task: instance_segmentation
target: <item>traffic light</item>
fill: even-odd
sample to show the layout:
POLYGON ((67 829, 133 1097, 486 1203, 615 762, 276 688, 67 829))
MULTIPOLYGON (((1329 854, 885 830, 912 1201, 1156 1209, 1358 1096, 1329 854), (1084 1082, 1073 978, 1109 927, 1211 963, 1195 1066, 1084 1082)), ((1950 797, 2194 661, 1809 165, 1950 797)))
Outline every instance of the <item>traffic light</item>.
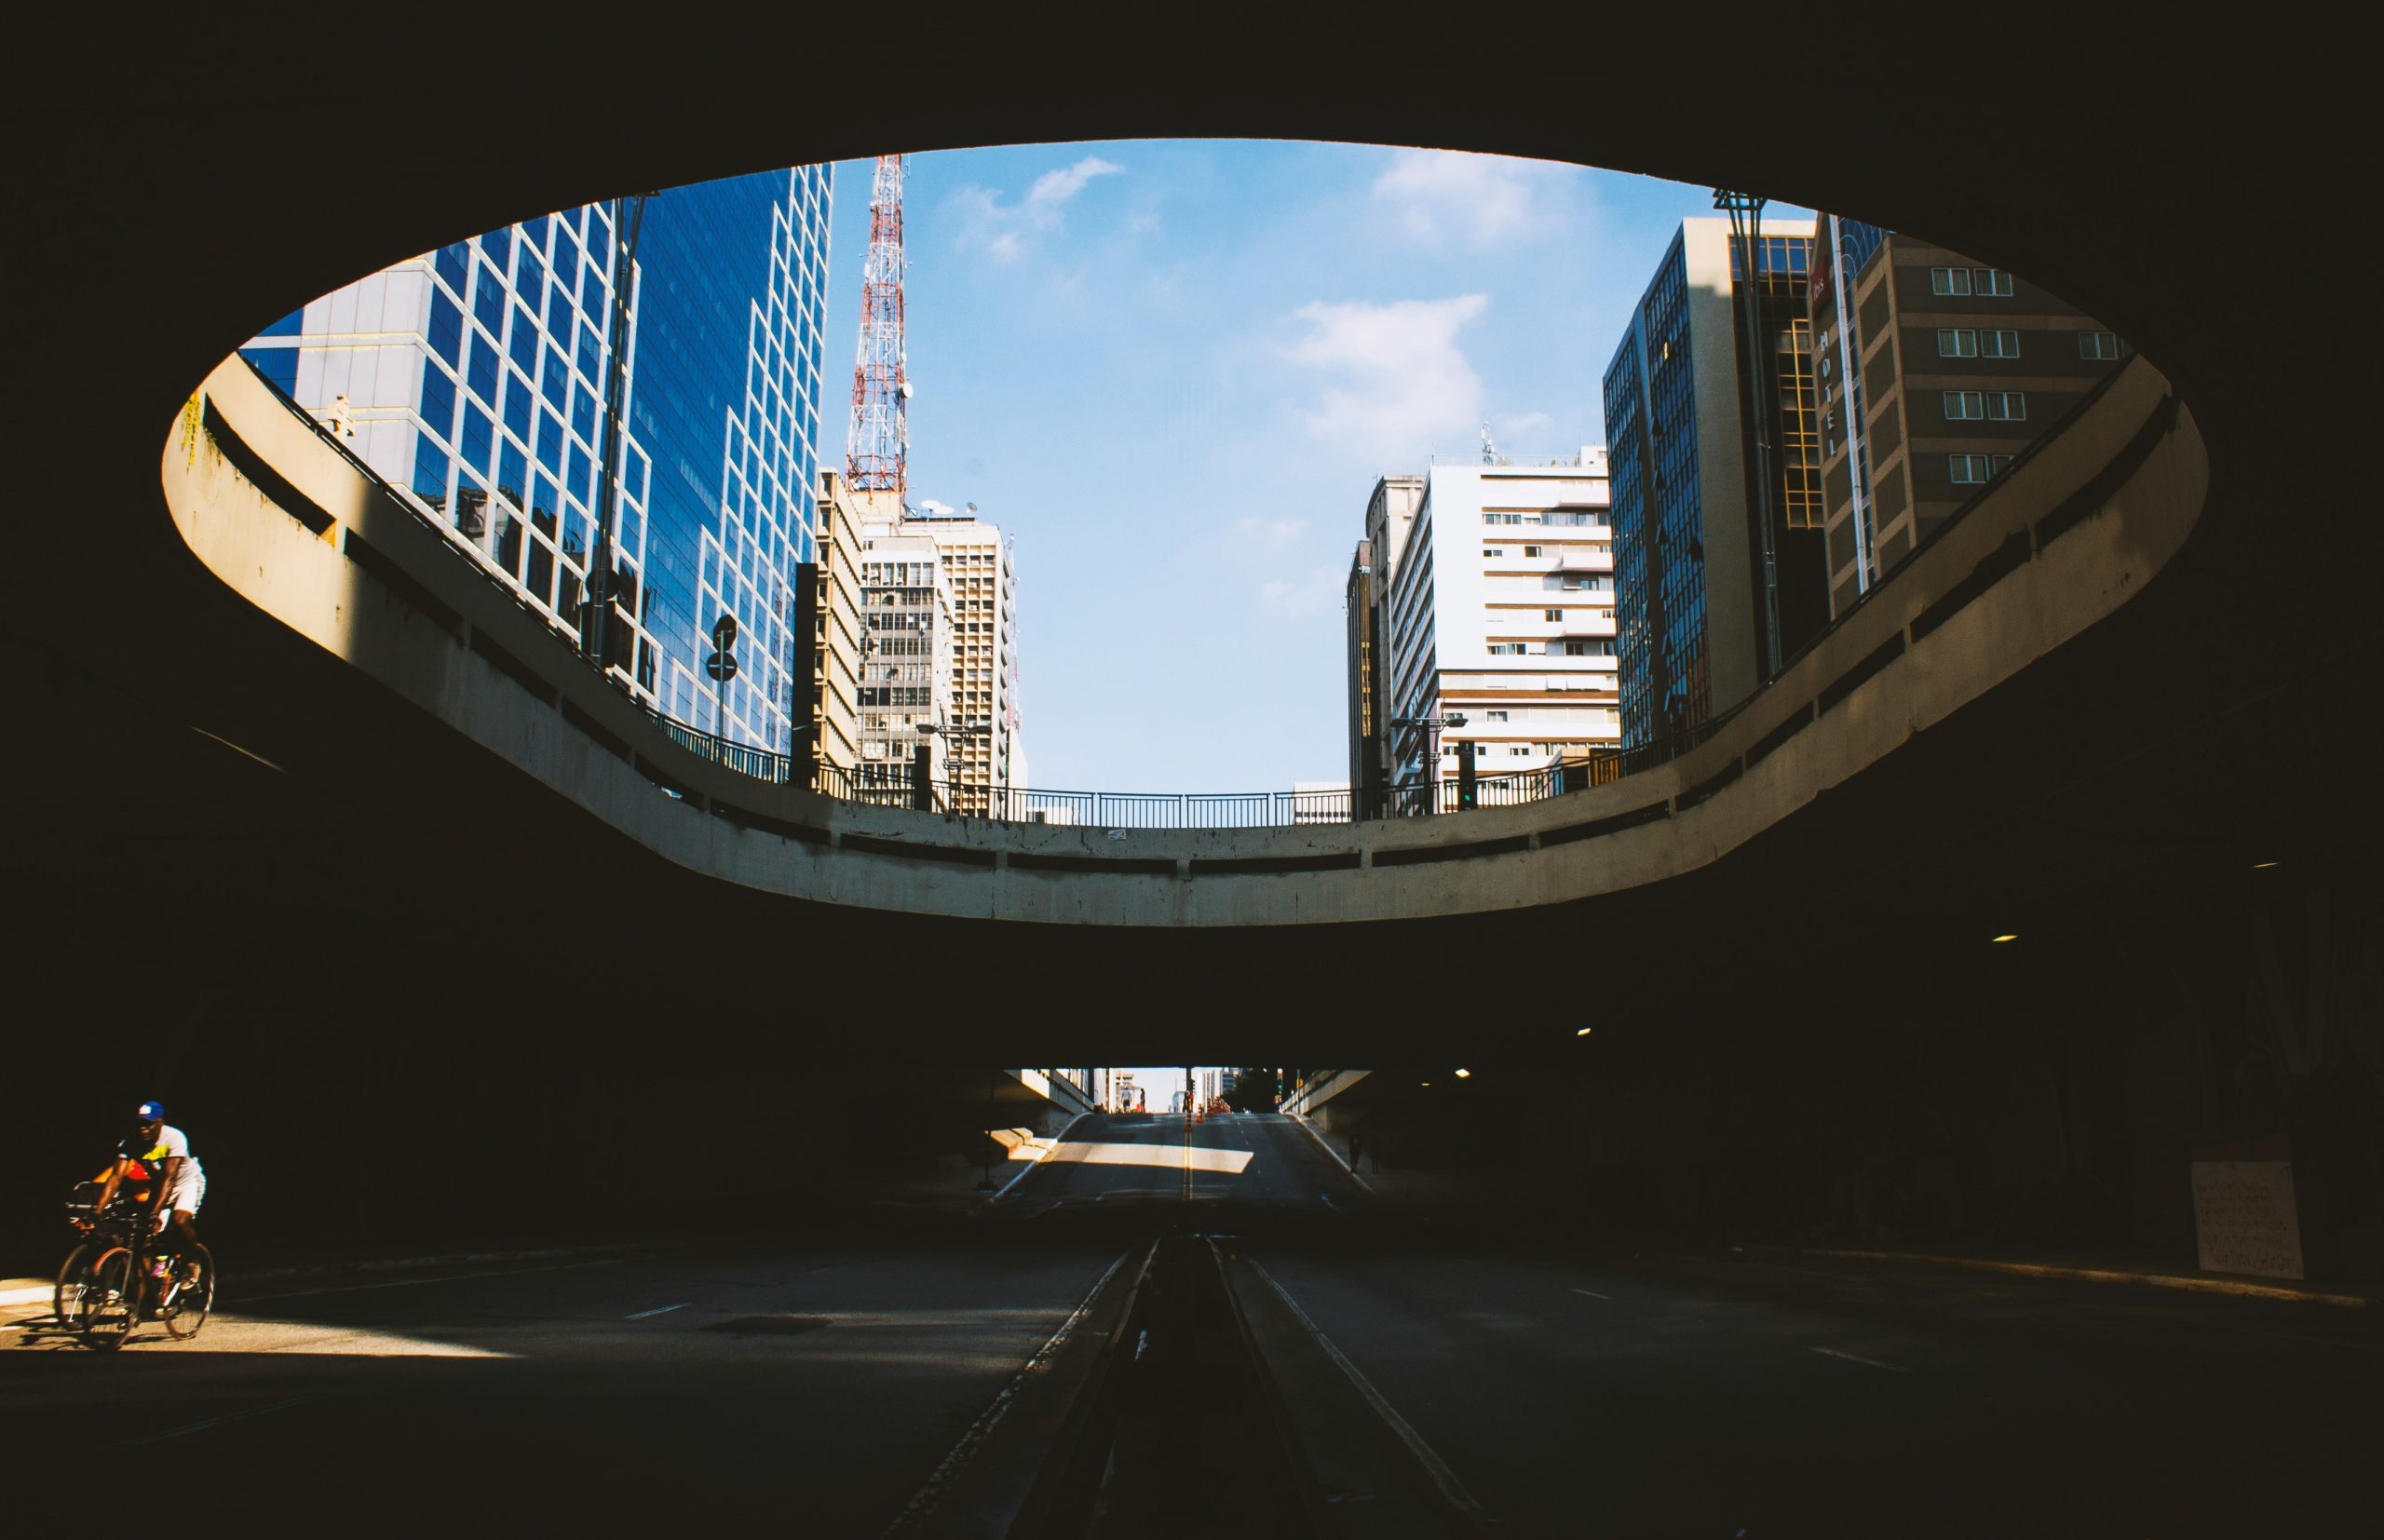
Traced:
POLYGON ((1470 811, 1478 805, 1478 782, 1477 746, 1472 740, 1461 740, 1456 747, 1458 769, 1457 808, 1470 811))

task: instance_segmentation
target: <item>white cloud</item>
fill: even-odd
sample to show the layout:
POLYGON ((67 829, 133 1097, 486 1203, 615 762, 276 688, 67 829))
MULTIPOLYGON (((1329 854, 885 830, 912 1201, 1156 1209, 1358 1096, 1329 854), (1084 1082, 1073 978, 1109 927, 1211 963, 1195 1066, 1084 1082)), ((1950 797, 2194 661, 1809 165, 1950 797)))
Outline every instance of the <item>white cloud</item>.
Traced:
POLYGON ((1027 206, 1034 210, 1054 209, 1073 198, 1093 177, 1122 172, 1122 167, 1097 156, 1089 155, 1070 167, 1046 172, 1032 184, 1026 199, 1027 206))
POLYGON ((1537 235, 1555 223, 1549 201, 1564 169, 1549 163, 1498 156, 1428 150, 1398 149, 1373 184, 1373 197, 1409 236, 1430 245, 1456 242, 1474 247, 1537 235))
POLYGON ((1288 616, 1305 616, 1323 612, 1340 601, 1344 596, 1344 574, 1330 566, 1317 566, 1300 582, 1274 578, 1259 586, 1258 599, 1272 612, 1288 616))
POLYGON ((1364 302, 1312 303, 1296 313, 1310 330, 1286 352, 1292 362, 1328 377, 1316 408, 1302 414, 1310 432, 1319 438, 1367 452, 1380 464, 1412 464, 1440 447, 1470 437, 1479 421, 1483 386, 1456 342, 1459 331, 1487 309, 1488 297, 1476 293, 1429 301, 1403 301, 1378 305, 1364 302))
POLYGON ((1123 172, 1122 166, 1090 155, 1068 167, 1054 169, 1036 178, 1023 199, 1005 205, 998 192, 974 185, 961 189, 951 200, 959 216, 962 247, 980 246, 996 261, 1008 263, 1023 256, 1035 236, 1059 227, 1065 206, 1094 178, 1123 172))

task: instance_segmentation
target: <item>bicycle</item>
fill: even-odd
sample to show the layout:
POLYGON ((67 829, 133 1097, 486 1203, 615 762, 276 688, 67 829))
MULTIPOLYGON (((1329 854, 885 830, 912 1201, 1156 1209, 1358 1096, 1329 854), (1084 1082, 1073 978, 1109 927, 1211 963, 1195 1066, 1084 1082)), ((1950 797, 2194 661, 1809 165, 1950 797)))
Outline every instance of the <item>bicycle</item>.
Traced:
POLYGON ((147 1213, 139 1204, 120 1198, 106 1213, 95 1216, 88 1238, 74 1248, 61 1266, 54 1294, 54 1316, 61 1324, 79 1331, 95 1348, 118 1348, 151 1307, 172 1338, 185 1340, 197 1336, 211 1310, 217 1275, 211 1253, 204 1244, 196 1245, 191 1255, 166 1252, 163 1274, 153 1273, 149 1244, 157 1238, 147 1230, 147 1213))

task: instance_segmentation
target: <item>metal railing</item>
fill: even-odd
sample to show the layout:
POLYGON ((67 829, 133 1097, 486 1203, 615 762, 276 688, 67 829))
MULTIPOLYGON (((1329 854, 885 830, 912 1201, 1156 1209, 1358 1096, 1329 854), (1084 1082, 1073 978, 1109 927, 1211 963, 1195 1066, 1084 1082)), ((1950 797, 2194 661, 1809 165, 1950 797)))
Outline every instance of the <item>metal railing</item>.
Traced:
MULTIPOLYGON (((637 702, 667 736, 704 760, 769 784, 805 786, 831 798, 869 805, 922 809, 1007 822, 1155 830, 1262 828, 1347 823, 1355 819, 1416 817, 1531 804, 1612 782, 1674 760, 1710 740, 1764 696, 1769 681, 1751 695, 1703 721, 1646 743, 1604 750, 1526 771, 1475 777, 1470 799, 1460 776, 1412 781, 1384 790, 1379 807, 1366 805, 1348 790, 1228 793, 1131 793, 1041 790, 945 780, 920 782, 908 763, 874 761, 849 769, 724 738, 637 702)), ((345 458, 360 476, 443 537, 441 544, 470 561, 448 527, 407 493, 391 484, 248 359, 243 359, 266 390, 345 458)), ((1935 543, 2103 396, 2121 371, 2109 371, 2016 454, 2005 471, 1971 496, 1916 547, 1913 556, 1935 543)), ((539 612, 493 571, 473 560, 475 573, 525 611, 537 615, 560 643, 578 655, 577 635, 539 612)), ((1781 664, 1782 672, 1881 591, 1882 580, 1781 664)))

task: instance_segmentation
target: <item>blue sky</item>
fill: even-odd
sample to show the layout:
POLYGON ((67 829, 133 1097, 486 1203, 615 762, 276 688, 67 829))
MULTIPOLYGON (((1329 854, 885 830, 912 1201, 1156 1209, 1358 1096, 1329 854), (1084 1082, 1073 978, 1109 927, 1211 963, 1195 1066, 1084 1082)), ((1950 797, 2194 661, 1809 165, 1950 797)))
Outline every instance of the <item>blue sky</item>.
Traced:
MULTIPOLYGON (((1424 468, 1432 454, 1475 458, 1484 418, 1503 453, 1554 457, 1603 440, 1598 382, 1625 320, 1681 217, 1711 211, 1708 190, 1548 163, 1372 147, 1257 142, 1143 142, 1002 148, 914 156, 905 198, 912 501, 970 502, 1017 537, 1023 737, 1036 787, 1126 790, 1263 790, 1347 776, 1342 587, 1375 477, 1424 468)), ((822 446, 835 464, 844 445, 873 167, 862 160, 837 166, 822 446)))

